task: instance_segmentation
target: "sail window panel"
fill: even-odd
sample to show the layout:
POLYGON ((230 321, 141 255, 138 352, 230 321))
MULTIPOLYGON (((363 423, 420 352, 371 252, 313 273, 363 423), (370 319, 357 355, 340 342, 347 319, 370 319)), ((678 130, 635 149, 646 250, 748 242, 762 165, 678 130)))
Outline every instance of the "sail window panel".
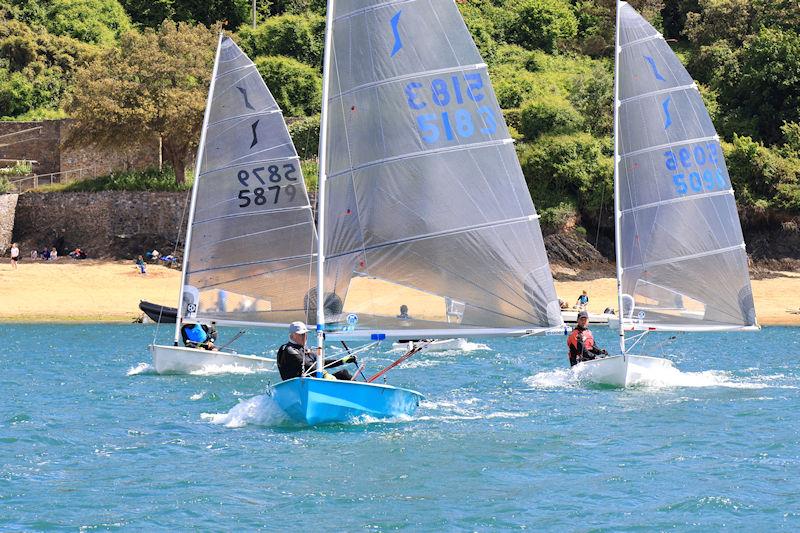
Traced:
POLYGON ((187 277, 188 282, 199 289, 200 295, 198 317, 210 320, 232 320, 254 322, 288 323, 297 320, 306 320, 307 294, 313 289, 312 283, 316 265, 309 257, 301 257, 276 261, 262 265, 249 265, 229 268, 224 270, 199 273, 190 273, 187 277))
POLYGON ((618 30, 619 34, 619 43, 622 48, 630 43, 659 35, 659 32, 648 22, 635 11, 629 4, 624 2, 617 4, 619 10, 620 8, 619 19, 620 17, 618 30))
MULTIPOLYGON (((208 127, 204 154, 201 166, 201 175, 220 169, 229 169, 235 180, 239 170, 252 172, 253 164, 274 159, 295 157, 296 154, 281 114, 268 112, 219 122, 208 127), (230 168, 236 166, 241 168, 230 168)), ((299 165, 296 165, 296 176, 299 172, 299 165)), ((285 172, 281 166, 281 176, 285 172)))
POLYGON ((620 184, 620 207, 622 211, 658 202, 731 190, 731 180, 722 153, 722 148, 716 139, 694 142, 674 143, 664 147, 627 156, 621 158, 618 177, 620 184))
POLYGON ((678 143, 691 139, 714 137, 716 132, 699 94, 695 89, 684 89, 672 93, 650 96, 624 103, 619 109, 619 129, 620 155, 624 157, 628 153, 635 152, 653 147, 678 143))
POLYGON ((622 242, 627 243, 622 248, 623 269, 636 266, 665 261, 669 261, 741 245, 743 240, 734 198, 731 194, 701 198, 691 201, 667 204, 623 214, 620 220, 622 242))
MULTIPOLYGON (((430 294, 464 303, 464 311, 459 325, 463 327, 523 327, 531 325, 555 326, 562 323, 546 255, 535 250, 544 250, 537 219, 522 222, 381 247, 366 251, 362 274, 430 294)), ((373 308, 370 315, 382 317, 374 324, 359 318, 358 328, 380 326, 388 328, 420 328, 421 324, 396 319, 397 309, 386 307, 379 312, 373 308)), ((370 309, 371 302, 356 301, 348 294, 344 311, 370 309)), ((419 303, 407 302, 410 314, 421 307, 419 303)), ((444 324, 448 323, 447 315, 439 312, 444 324)), ((362 291, 366 298, 370 299, 370 291, 362 291)), ((375 291, 376 297, 381 297, 381 291, 375 291)))
POLYGON ((732 250, 723 253, 705 256, 676 263, 661 264, 644 270, 633 268, 624 270, 622 281, 623 293, 632 295, 635 303, 632 315, 632 319, 654 324, 755 325, 755 315, 753 298, 748 275, 747 258, 742 250, 732 250))
POLYGON ((483 143, 508 139, 509 134, 484 67, 445 75, 425 75, 371 87, 345 95, 331 103, 330 127, 329 175, 335 176, 342 171, 378 163, 395 157, 423 154, 427 151, 464 148, 483 143))
MULTIPOLYGON (((356 87, 381 81, 395 77, 452 67, 483 63, 454 2, 447 0, 415 1, 391 4, 374 9, 356 13, 349 17, 338 19, 334 22, 331 79, 331 98, 356 87)), ((337 14, 346 13, 346 7, 337 4, 337 14)))
POLYGON ((237 218, 227 225, 213 222, 193 225, 193 239, 190 254, 189 272, 194 272, 211 269, 220 269, 232 265, 251 263, 266 262, 279 258, 313 254, 315 243, 314 227, 309 212, 304 210, 296 210, 277 213, 269 213, 237 218))
POLYGON ((656 91, 690 85, 694 83, 691 77, 664 39, 655 39, 637 43, 623 48, 620 52, 619 98, 623 101, 627 99, 656 91))
MULTIPOLYGON (((362 248, 364 240, 361 228, 359 205, 356 198, 352 177, 348 174, 326 182, 326 193, 329 200, 326 204, 325 217, 326 224, 325 239, 325 252, 326 260, 343 253, 349 253, 362 248)), ((393 213, 384 210, 381 215, 391 217, 393 213)), ((373 206, 368 206, 371 210, 373 206)))
POLYGON ((267 89, 260 74, 251 62, 247 67, 233 71, 223 75, 218 75, 215 84, 215 88, 208 123, 213 125, 222 120, 227 120, 236 117, 269 111, 278 111, 278 106, 271 94, 267 89))

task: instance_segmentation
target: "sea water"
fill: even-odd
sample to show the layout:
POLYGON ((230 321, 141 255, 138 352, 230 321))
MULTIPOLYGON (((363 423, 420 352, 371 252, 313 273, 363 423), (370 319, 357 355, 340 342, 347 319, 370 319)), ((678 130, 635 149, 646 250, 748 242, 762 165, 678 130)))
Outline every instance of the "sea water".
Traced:
MULTIPOLYGON (((484 531, 488 530, 637 531, 800 530, 800 330, 770 327, 756 333, 651 335, 642 352, 671 358, 679 369, 646 385, 622 390, 576 382, 566 367, 565 338, 481 339, 471 351, 420 354, 389 374, 389 383, 418 390, 427 397, 413 417, 386 421, 364 419, 348 424, 309 428, 290 423, 265 393, 278 378, 275 373, 176 375, 152 374, 146 346, 155 339, 171 342, 171 327, 150 325, 2 325, 0 332, 0 530, 267 530, 484 531)), ((283 340, 283 332, 249 331, 233 346, 241 353, 270 355, 283 340)), ((375 372, 399 355, 390 346, 362 359, 375 372)), ((593 329, 600 344, 611 349, 616 335, 599 325, 593 329)), ((222 343, 237 331, 221 329, 222 343)))

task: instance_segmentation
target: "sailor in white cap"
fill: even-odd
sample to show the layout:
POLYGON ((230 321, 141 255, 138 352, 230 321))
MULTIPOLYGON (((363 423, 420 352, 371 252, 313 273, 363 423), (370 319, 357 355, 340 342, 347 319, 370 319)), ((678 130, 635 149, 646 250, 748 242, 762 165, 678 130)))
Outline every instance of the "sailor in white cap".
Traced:
MULTIPOLYGON (((307 375, 314 376, 313 371, 316 366, 316 356, 305 347, 307 339, 308 328, 303 322, 297 321, 289 324, 289 342, 280 347, 277 354, 277 365, 282 379, 286 380, 307 375)), ((355 356, 347 355, 342 358, 325 360, 324 364, 325 368, 335 367, 350 362, 357 364, 355 356)), ((345 368, 332 375, 337 379, 344 380, 352 380, 352 376, 345 368)), ((330 378, 332 376, 326 372, 326 377, 330 378)))

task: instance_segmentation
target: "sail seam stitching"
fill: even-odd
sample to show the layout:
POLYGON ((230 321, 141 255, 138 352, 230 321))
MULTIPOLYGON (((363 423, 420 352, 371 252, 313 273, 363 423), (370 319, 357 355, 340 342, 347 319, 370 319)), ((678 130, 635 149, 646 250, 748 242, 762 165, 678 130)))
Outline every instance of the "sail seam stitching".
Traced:
POLYGON ((385 2, 383 3, 365 7, 334 18, 332 22, 337 22, 341 20, 347 19, 361 14, 380 9, 394 5, 404 4, 409 3, 415 2, 417 0, 394 0, 396 1, 385 2))
POLYGON ((496 140, 460 145, 452 147, 446 147, 435 149, 409 153, 371 161, 345 170, 327 175, 328 180, 335 178, 373 166, 405 159, 428 156, 442 153, 463 151, 470 149, 504 145, 513 143, 512 138, 505 138, 496 140))
POLYGON ((371 82, 354 87, 330 97, 329 100, 338 99, 342 97, 362 90, 380 86, 421 76, 433 75, 454 72, 469 70, 477 70, 483 68, 488 68, 485 63, 472 64, 446 68, 415 72, 371 82))
POLYGON ((659 266, 672 263, 709 256, 716 255, 745 248, 744 241, 740 244, 705 252, 676 257, 668 259, 646 263, 642 263, 638 265, 632 265, 626 268, 635 268, 648 269, 655 266, 659 266))
POLYGON ((728 189, 723 191, 718 191, 701 194, 690 195, 644 204, 631 208, 621 210, 621 214, 625 214, 663 205, 679 203, 686 201, 711 197, 727 195, 733 195, 732 189, 728 189))
POLYGON ((516 218, 490 222, 425 234, 386 242, 335 254, 326 255, 329 258, 336 258, 356 253, 363 252, 400 244, 406 244, 439 237, 453 235, 467 232, 479 229, 485 229, 529 221, 536 220, 540 218, 539 214, 534 214, 516 218))
POLYGON ((667 148, 704 141, 714 141, 718 140, 718 135, 707 136, 661 144, 637 150, 620 155, 620 158, 624 158, 662 149, 667 148))
POLYGON ((690 89, 694 88, 695 90, 697 87, 695 83, 692 84, 677 86, 669 88, 661 89, 649 92, 623 99, 618 100, 620 105, 649 97, 668 93, 681 91, 690 89))
POLYGON ((280 213, 304 210, 311 210, 311 205, 302 205, 304 206, 299 206, 283 208, 267 211, 262 211, 247 213, 235 213, 203 220, 195 222, 194 225, 204 224, 210 222, 252 216, 270 215, 280 213))
POLYGON ((302 255, 297 255, 265 260, 254 261, 232 264, 228 264, 217 267, 202 269, 195 271, 187 272, 187 276, 224 269, 265 264, 282 261, 312 257, 316 256, 318 254, 300 254, 302 255))
POLYGON ((627 43, 620 45, 620 49, 624 49, 640 43, 656 40, 663 37, 660 33, 656 33, 656 34, 631 41, 627 43))
POLYGON ((215 125, 234 120, 256 116, 264 115, 268 115, 278 113, 282 114, 280 108, 272 110, 266 110, 262 111, 224 118, 212 123, 208 124, 208 127, 215 126, 215 125))

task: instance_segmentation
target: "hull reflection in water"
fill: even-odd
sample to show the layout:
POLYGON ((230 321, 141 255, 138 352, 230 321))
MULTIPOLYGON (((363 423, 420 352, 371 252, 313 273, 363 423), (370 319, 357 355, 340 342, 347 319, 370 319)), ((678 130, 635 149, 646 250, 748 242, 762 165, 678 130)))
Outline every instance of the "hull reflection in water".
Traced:
POLYGON ((323 379, 307 377, 290 379, 277 384, 271 389, 271 394, 276 402, 294 421, 311 425, 330 423, 345 422, 361 416, 368 416, 376 418, 388 418, 413 415, 424 396, 415 391, 379 384, 361 382, 323 379))
POLYGON ((202 372, 211 369, 218 369, 220 374, 228 370, 234 372, 243 370, 256 372, 274 370, 276 360, 252 355, 246 355, 220 351, 212 351, 175 346, 150 345, 149 349, 153 358, 153 365, 159 374, 168 373, 189 373, 202 372))
POLYGON ((639 384, 646 384, 651 380, 655 373, 665 369, 675 369, 673 363, 666 359, 640 355, 634 355, 626 354, 607 357, 578 363, 571 369, 580 380, 604 385, 623 387, 639 384))

